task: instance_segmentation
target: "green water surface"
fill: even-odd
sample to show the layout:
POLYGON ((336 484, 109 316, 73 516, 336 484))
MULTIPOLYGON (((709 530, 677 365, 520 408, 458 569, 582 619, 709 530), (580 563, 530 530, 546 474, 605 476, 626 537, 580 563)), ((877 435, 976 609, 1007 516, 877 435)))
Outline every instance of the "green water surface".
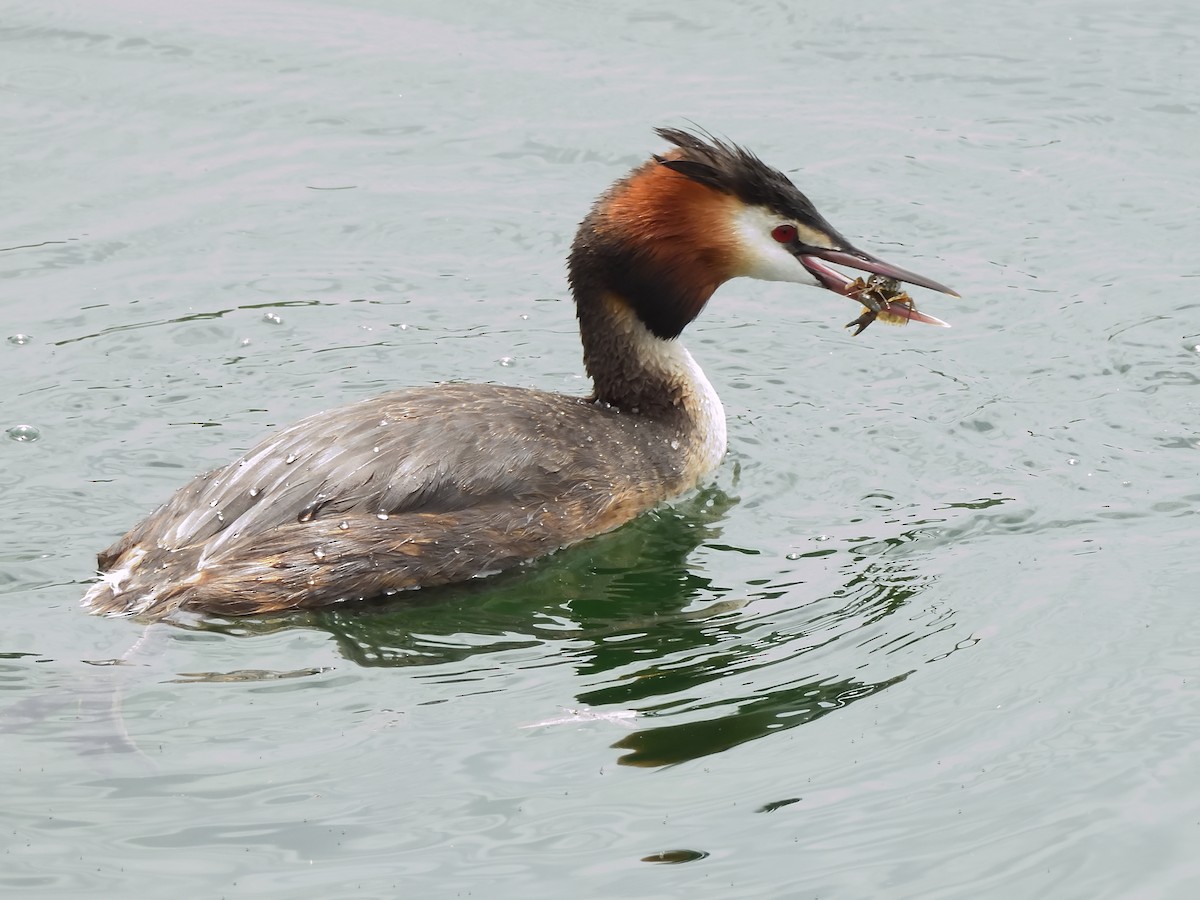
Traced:
POLYGON ((1200 20, 1190 3, 742 3, 641 4, 228 0, 197 4, 15 2, 0 18, 0 601, 0 895, 18 897, 1192 898, 1200 895, 1200 701, 1197 697, 1200 467, 1200 167, 1200 20), (741 281, 725 286, 684 339, 726 402, 730 453, 710 486, 619 531, 497 579, 371 606, 288 617, 150 626, 86 615, 78 606, 97 553, 192 475, 232 459, 272 426, 394 387, 463 379, 586 392, 562 259, 577 223, 601 189, 660 147, 651 127, 692 122, 746 144, 791 175, 836 227, 867 250, 955 286, 963 300, 918 293, 920 305, 954 325, 845 332, 854 304, 806 287, 741 281))

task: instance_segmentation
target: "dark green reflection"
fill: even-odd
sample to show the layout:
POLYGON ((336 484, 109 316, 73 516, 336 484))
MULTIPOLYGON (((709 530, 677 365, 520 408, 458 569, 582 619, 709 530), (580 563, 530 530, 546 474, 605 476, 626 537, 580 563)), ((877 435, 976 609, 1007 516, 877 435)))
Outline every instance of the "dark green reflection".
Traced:
MULTIPOLYGON (((735 500, 715 487, 678 506, 661 509, 621 529, 513 573, 467 585, 403 595, 381 603, 278 618, 201 623, 198 628, 243 634, 306 626, 330 633, 345 658, 365 667, 444 665, 516 648, 542 648, 548 657, 573 667, 591 687, 576 696, 579 706, 637 711, 644 726, 617 741, 621 764, 654 767, 695 759, 807 723, 906 679, 912 665, 866 665, 950 626, 946 611, 918 625, 912 616, 884 629, 879 623, 910 603, 928 579, 913 571, 900 547, 920 538, 928 520, 886 539, 857 538, 843 544, 835 564, 843 577, 833 594, 805 596, 803 616, 728 614, 752 600, 770 601, 796 592, 793 584, 761 584, 756 593, 735 595, 694 566, 692 555, 699 546, 739 551, 718 542, 721 518, 735 500), (812 658, 809 674, 772 686, 779 659, 812 658), (820 653, 835 643, 853 636, 852 653, 820 653), (827 671, 845 659, 854 659, 853 673, 827 671)), ((830 566, 827 556, 812 565, 830 566)))
POLYGON ((880 682, 868 684, 849 679, 826 682, 815 681, 747 699, 720 717, 641 730, 628 735, 612 746, 629 751, 617 760, 624 765, 654 767, 682 762, 725 750, 772 733, 805 724, 859 699, 870 696, 907 678, 910 671, 880 682))

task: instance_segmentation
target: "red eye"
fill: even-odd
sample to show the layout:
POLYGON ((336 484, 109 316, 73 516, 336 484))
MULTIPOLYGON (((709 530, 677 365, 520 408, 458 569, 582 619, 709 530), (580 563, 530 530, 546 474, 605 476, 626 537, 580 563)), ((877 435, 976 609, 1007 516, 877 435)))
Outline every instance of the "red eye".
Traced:
POLYGON ((795 226, 791 224, 781 224, 772 229, 771 236, 778 242, 782 244, 786 244, 794 242, 797 238, 797 230, 795 226))

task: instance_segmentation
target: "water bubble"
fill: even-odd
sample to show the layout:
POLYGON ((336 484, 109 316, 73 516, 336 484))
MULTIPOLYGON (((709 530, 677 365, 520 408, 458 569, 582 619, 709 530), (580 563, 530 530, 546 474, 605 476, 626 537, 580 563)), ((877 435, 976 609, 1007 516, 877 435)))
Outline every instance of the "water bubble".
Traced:
POLYGON ((23 333, 17 333, 8 337, 8 342, 15 345, 24 345, 30 343, 33 339, 31 335, 23 333))
POLYGON ((266 323, 277 325, 282 323, 282 318, 277 314, 273 312, 267 312, 262 316, 262 321, 266 323))
POLYGON ((41 436, 40 429, 32 425, 19 425, 8 428, 6 431, 7 436, 11 439, 18 442, 33 442, 39 440, 41 436))

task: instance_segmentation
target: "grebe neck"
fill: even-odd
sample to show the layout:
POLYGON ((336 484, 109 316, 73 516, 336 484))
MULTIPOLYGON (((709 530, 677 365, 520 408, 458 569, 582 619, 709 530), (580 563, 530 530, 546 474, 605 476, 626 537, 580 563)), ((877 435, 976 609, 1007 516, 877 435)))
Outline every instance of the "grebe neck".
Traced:
POLYGON ((696 454, 696 467, 703 472, 715 467, 726 448, 726 423, 723 407, 717 394, 699 366, 677 338, 665 339, 653 334, 624 300, 607 292, 589 296, 576 296, 585 366, 594 383, 594 398, 623 412, 673 426, 688 448, 689 455, 696 454))

